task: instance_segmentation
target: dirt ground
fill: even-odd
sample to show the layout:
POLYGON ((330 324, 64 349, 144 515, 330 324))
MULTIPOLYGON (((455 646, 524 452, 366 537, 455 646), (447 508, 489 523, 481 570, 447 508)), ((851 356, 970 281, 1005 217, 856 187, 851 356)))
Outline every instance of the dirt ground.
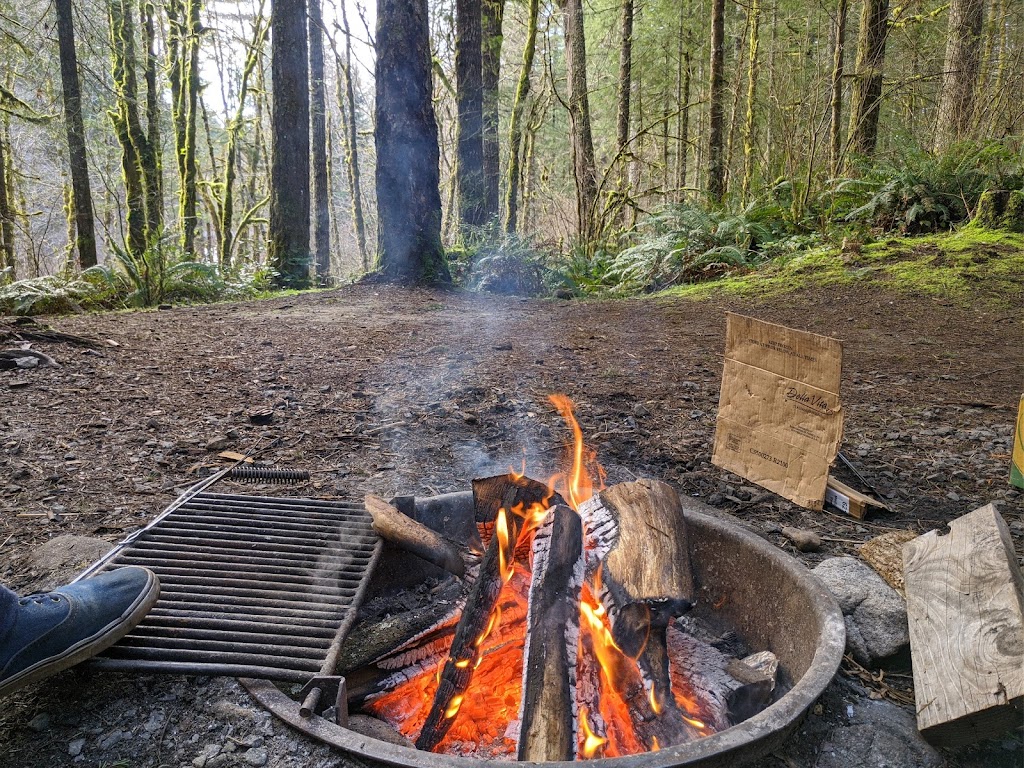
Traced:
MULTIPOLYGON (((225 465, 219 451, 262 449, 260 460, 313 472, 311 482, 287 492, 360 498, 364 493, 425 495, 468 488, 471 477, 525 466, 530 475, 544 479, 555 470, 568 433, 546 396, 561 391, 573 398, 584 433, 613 482, 650 475, 735 516, 810 567, 827 556, 856 553, 859 543, 891 529, 925 532, 990 501, 999 504, 1020 555, 1024 552, 1024 495, 1007 484, 1013 418, 1024 384, 1024 326, 1020 309, 967 309, 937 300, 854 286, 802 292, 764 301, 593 301, 534 300, 364 285, 264 302, 47 319, 53 328, 103 341, 98 349, 62 342, 34 343, 60 366, 0 372, 0 581, 21 591, 53 586, 96 556, 64 557, 58 567, 38 557, 52 538, 72 534, 116 542, 145 523, 212 467, 225 465), (805 511, 710 464, 727 309, 839 338, 844 342, 843 402, 846 413, 843 452, 893 509, 860 521, 834 513, 805 511), (798 553, 779 531, 786 525, 815 530, 825 541, 819 553, 798 553), (271 408, 272 424, 255 426, 248 415, 271 408)), ((0 765, 351 765, 325 748, 271 723, 232 681, 100 675, 71 671, 14 695, 0 709, 0 765), (213 732, 221 733, 219 757, 202 753, 213 732)), ((948 766, 1015 766, 1024 761, 1020 731, 979 746, 943 754, 948 766)), ((820 731, 765 765, 805 768, 820 764, 820 731)), ((889 681, 906 691, 910 677, 896 675, 889 681)), ((848 669, 843 686, 862 685, 848 669)), ((0 347, 13 344, 0 329, 0 347)))

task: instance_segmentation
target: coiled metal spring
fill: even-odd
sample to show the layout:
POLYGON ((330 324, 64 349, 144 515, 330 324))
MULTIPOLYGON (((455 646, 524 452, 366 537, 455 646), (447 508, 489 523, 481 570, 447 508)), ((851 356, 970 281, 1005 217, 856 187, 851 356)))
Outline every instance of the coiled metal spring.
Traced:
POLYGON ((255 483, 259 482, 280 484, 295 483, 309 480, 311 474, 306 470, 299 470, 283 469, 271 467, 246 465, 234 466, 229 473, 230 478, 237 481, 255 483))

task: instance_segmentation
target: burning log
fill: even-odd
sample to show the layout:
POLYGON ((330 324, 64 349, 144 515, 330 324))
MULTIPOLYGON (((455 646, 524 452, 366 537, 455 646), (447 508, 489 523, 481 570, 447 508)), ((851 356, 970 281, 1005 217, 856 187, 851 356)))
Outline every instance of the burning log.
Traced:
POLYGON ((557 506, 549 510, 533 541, 533 575, 530 588, 523 670, 523 691, 521 703, 518 759, 528 761, 573 760, 576 752, 575 703, 577 652, 579 640, 579 602, 584 572, 582 523, 578 515, 568 507, 557 506))
POLYGON ((543 509, 554 494, 545 485, 522 476, 510 474, 472 481, 477 521, 494 520, 495 530, 480 565, 480 571, 467 599, 467 603, 457 626, 448 659, 443 667, 431 709, 416 742, 417 749, 432 751, 450 729, 472 677, 474 668, 480 657, 480 647, 499 618, 494 609, 503 586, 513 575, 513 563, 520 534, 528 524, 535 525, 533 517, 538 509, 543 509))
MULTIPOLYGON (((685 519, 677 493, 667 484, 652 479, 614 485, 580 505, 580 513, 586 523, 596 567, 600 601, 608 613, 614 642, 627 656, 636 660, 644 677, 651 685, 651 706, 663 722, 680 724, 679 734, 669 736, 674 744, 689 731, 672 695, 666 636, 667 627, 672 618, 682 615, 692 607, 693 586, 685 519)), ((660 747, 669 746, 659 738, 660 747)))
POLYGON ((682 629, 677 623, 673 622, 667 632, 668 648, 672 659, 671 678, 674 693, 682 700, 690 716, 719 731, 741 722, 762 710, 767 704, 774 688, 778 659, 770 652, 765 651, 740 660, 730 656, 682 629))
POLYGON ((465 574, 466 569, 464 560, 456 546, 435 532, 402 513, 382 498, 369 493, 364 500, 365 507, 373 519, 372 527, 382 538, 395 544, 405 550, 462 578, 465 574))

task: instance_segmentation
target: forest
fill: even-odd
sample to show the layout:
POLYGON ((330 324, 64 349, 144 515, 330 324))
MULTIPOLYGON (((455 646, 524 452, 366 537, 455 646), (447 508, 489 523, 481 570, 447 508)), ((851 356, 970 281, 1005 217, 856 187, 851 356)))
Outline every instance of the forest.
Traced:
POLYGON ((0 0, 0 310, 17 313, 129 307, 260 295, 272 289, 338 285, 367 275, 454 283, 470 288, 528 295, 631 294, 740 275, 824 248, 857 247, 878 237, 946 232, 973 220, 1015 231, 1024 228, 1024 14, 1019 0, 814 0, 514 0, 200 0, 0 0))

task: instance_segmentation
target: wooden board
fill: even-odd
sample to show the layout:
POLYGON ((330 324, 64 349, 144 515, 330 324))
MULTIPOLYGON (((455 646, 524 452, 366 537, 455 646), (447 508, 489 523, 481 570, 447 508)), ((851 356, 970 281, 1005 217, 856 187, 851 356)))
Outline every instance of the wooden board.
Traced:
POLYGON ((871 497, 861 493, 829 475, 827 480, 825 496, 825 502, 839 510, 848 514, 857 519, 864 519, 867 515, 869 508, 876 508, 885 510, 889 509, 887 505, 871 497))
POLYGON ((938 746, 957 746, 997 735, 1021 724, 1024 710, 1024 578, 1017 563, 1008 528, 993 504, 989 504, 950 523, 950 533, 930 532, 904 545, 904 568, 917 712, 918 728, 928 741, 938 746))

